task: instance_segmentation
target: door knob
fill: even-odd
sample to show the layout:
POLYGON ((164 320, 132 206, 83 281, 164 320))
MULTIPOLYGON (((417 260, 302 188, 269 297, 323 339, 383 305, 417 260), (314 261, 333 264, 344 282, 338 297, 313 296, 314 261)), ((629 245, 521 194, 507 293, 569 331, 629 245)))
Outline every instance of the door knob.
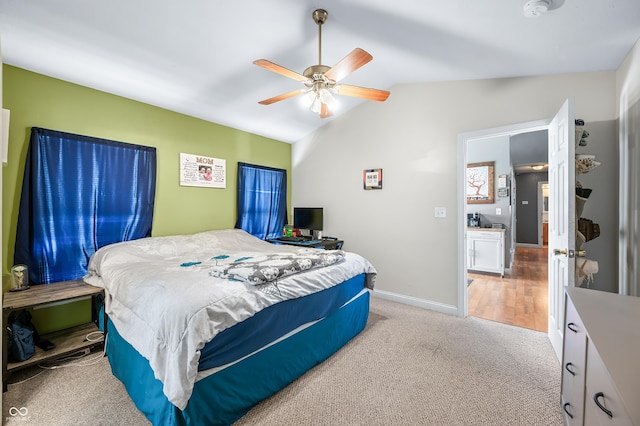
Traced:
POLYGON ((576 253, 576 257, 586 257, 586 250, 577 250, 576 253))
POLYGON ((553 249, 554 255, 567 255, 567 249, 553 249))

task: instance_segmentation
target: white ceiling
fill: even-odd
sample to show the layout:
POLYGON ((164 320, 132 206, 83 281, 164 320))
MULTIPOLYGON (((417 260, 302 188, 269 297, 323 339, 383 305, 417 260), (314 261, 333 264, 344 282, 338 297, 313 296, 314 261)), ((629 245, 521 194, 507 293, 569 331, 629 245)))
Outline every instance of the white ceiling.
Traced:
POLYGON ((299 73, 318 62, 318 29, 311 16, 314 9, 326 8, 330 16, 322 31, 322 58, 325 65, 333 65, 358 46, 372 54, 374 60, 344 79, 343 83, 389 90, 393 99, 393 85, 407 83, 615 70, 640 36, 640 0, 554 0, 551 11, 538 18, 526 18, 523 13, 524 0, 327 0, 323 1, 275 0, 216 1, 210 0, 0 0, 0 39, 5 63, 282 141, 295 142, 350 108, 367 101, 340 96, 341 107, 334 117, 322 120, 300 104, 301 96, 264 107, 257 101, 303 87, 300 83, 251 64, 256 59, 267 59, 299 73))

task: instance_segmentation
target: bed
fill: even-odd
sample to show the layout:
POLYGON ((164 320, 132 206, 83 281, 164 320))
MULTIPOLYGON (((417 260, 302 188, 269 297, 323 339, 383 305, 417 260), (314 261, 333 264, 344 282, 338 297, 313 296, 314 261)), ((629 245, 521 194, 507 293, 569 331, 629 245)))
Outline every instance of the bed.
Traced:
POLYGON ((362 256, 339 250, 302 249, 292 246, 276 245, 260 240, 241 230, 230 229, 175 236, 146 238, 104 246, 91 257, 85 282, 104 288, 107 329, 106 352, 114 375, 121 380, 134 403, 154 425, 213 425, 234 423, 259 401, 278 391, 308 370, 332 355, 365 327, 369 311, 369 292, 373 289, 376 276, 375 268, 362 256))

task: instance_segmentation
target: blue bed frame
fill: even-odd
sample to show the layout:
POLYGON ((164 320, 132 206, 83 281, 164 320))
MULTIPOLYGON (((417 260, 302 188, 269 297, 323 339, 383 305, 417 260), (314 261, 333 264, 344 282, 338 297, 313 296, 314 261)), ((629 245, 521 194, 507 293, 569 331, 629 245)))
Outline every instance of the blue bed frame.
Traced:
POLYGON ((164 395, 161 382, 155 378, 147 360, 122 338, 113 324, 109 320, 106 350, 114 375, 121 380, 134 403, 154 425, 169 425, 173 426, 192 425, 229 425, 238 420, 260 401, 277 392, 306 372, 329 357, 364 329, 368 320, 370 295, 365 290, 349 303, 306 328, 238 362, 196 382, 191 398, 183 411, 171 404, 164 395))

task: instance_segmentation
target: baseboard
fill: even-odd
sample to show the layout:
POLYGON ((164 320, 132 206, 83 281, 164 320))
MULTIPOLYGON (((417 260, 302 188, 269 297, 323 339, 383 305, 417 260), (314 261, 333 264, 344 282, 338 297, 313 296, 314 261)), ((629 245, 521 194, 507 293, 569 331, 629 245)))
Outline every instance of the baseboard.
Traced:
POLYGON ((522 243, 516 243, 516 246, 519 247, 536 248, 540 248, 544 246, 538 244, 522 243))
POLYGON ((427 300, 421 299, 380 290, 376 289, 370 293, 375 297, 417 307, 420 308, 434 311, 455 316, 458 315, 458 310, 456 306, 444 304, 427 300))

